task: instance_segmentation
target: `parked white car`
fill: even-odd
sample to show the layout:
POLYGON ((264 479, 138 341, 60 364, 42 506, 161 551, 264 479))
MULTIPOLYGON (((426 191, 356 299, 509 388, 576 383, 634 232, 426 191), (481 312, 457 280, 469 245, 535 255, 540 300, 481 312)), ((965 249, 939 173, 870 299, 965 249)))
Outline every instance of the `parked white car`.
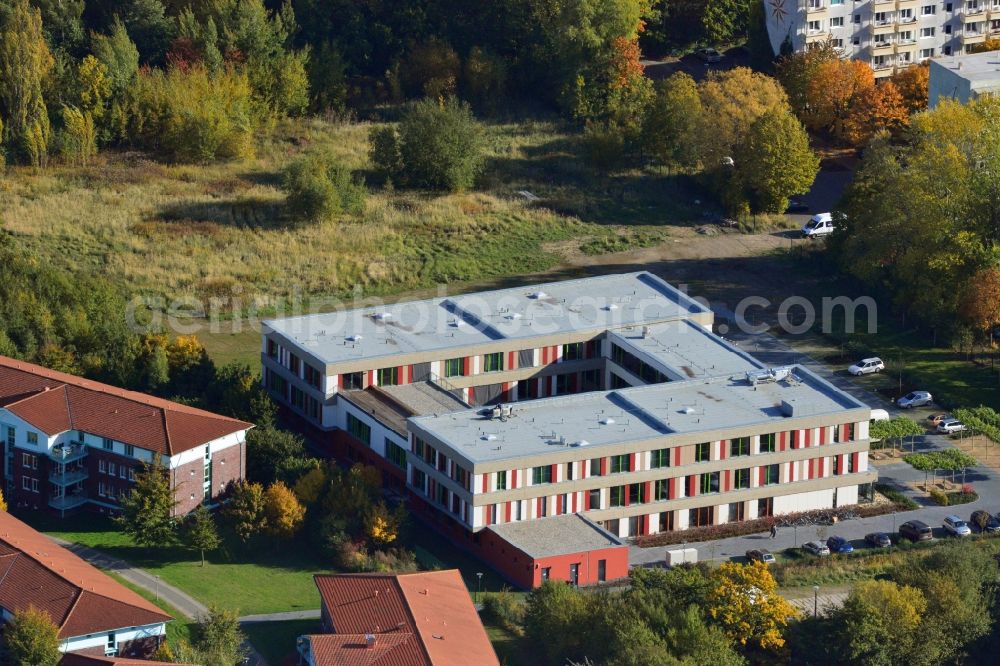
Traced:
POLYGON ((812 216, 801 229, 802 233, 805 238, 815 238, 833 233, 834 229, 834 225, 831 213, 819 213, 812 216))
POLYGON ((904 396, 900 397, 897 401, 897 405, 902 408, 906 409, 929 405, 933 403, 933 397, 928 391, 913 391, 904 396))
POLYGON ((856 376, 881 372, 885 369, 885 364, 879 357, 870 357, 862 360, 855 364, 851 365, 848 369, 849 374, 856 376))
POLYGON ((966 522, 962 520, 956 515, 949 515, 944 518, 943 523, 944 529, 950 534, 954 536, 969 536, 971 533, 971 529, 966 522))
POLYGON ((952 434, 964 431, 968 428, 966 425, 957 419, 943 420, 936 428, 937 432, 943 434, 952 434))

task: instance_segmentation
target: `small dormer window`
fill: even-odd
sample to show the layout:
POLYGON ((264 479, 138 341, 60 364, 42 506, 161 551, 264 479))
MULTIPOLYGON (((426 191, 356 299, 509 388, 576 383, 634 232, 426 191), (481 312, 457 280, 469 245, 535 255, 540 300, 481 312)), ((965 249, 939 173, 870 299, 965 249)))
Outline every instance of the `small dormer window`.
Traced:
POLYGON ((38 432, 28 431, 26 434, 26 440, 29 445, 38 445, 38 432))
POLYGON ((114 443, 112 439, 104 438, 103 441, 103 450, 113 451, 114 447, 114 443))

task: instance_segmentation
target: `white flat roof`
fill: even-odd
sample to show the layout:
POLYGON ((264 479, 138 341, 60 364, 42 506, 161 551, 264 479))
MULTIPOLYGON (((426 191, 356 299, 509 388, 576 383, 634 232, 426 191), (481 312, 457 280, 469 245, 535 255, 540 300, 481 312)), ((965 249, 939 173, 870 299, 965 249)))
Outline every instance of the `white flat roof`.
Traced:
POLYGON ((687 434, 732 428, 773 427, 791 417, 813 417, 855 409, 870 410, 867 406, 801 366, 794 366, 790 378, 776 382, 751 385, 743 374, 681 381, 512 403, 513 416, 505 421, 489 418, 489 408, 466 410, 440 415, 409 418, 411 432, 423 431, 475 464, 553 453, 573 446, 594 449, 678 434, 687 434))
POLYGON ((979 53, 962 55, 938 57, 930 61, 932 65, 937 65, 945 68, 957 75, 974 83, 992 84, 1000 84, 1000 51, 990 51, 979 53))
POLYGON ((442 351, 452 348, 592 330, 596 334, 611 329, 680 320, 710 312, 707 308, 661 279, 648 272, 609 275, 401 303, 377 307, 368 307, 266 321, 265 330, 278 332, 327 364, 395 356, 407 353, 442 351))
POLYGON ((615 337, 620 338, 631 347, 630 352, 639 351, 653 358, 672 375, 671 379, 677 380, 733 374, 764 367, 758 360, 691 320, 682 320, 651 325, 644 332, 642 327, 633 327, 613 331, 615 337))

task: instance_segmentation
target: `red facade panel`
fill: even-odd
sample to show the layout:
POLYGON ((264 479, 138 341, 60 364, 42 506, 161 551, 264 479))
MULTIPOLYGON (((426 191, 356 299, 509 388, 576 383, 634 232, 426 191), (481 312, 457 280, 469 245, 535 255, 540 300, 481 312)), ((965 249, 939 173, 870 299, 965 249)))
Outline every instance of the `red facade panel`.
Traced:
POLYGON ((787 432, 780 432, 778 437, 779 443, 779 451, 786 451, 787 441, 787 432))

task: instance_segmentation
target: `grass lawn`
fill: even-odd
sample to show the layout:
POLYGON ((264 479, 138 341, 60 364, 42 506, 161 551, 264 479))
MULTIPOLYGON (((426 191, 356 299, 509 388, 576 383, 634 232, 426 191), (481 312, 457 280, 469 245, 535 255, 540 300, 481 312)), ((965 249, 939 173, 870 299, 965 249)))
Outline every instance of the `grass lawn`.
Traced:
POLYGON ((209 555, 207 564, 202 569, 197 553, 182 548, 138 548, 106 518, 81 513, 63 522, 57 518, 41 514, 20 514, 33 527, 54 536, 101 550, 161 577, 163 581, 186 592, 204 604, 234 609, 244 615, 320 608, 319 596, 312 579, 314 573, 328 572, 329 568, 306 547, 298 544, 279 544, 273 550, 261 549, 253 550, 253 561, 247 561, 237 553, 244 551, 222 549, 209 555))
POLYGON ((671 226, 698 223, 703 209, 692 202, 700 196, 683 178, 645 169, 603 177, 582 164, 579 134, 556 120, 539 119, 488 123, 487 164, 474 191, 452 195, 381 188, 369 171, 367 135, 375 123, 333 123, 315 118, 281 122, 271 137, 261 139, 255 159, 195 166, 158 163, 139 153, 104 152, 88 167, 54 167, 41 171, 12 167, 0 182, 0 224, 53 264, 72 273, 81 269, 99 271, 124 285, 129 293, 196 300, 204 308, 209 300, 239 298, 241 309, 254 302, 266 313, 296 298, 322 308, 323 297, 352 295, 356 286, 376 296, 458 282, 498 278, 543 270, 559 263, 558 244, 567 242, 590 254, 662 243, 671 226), (283 169, 302 152, 326 148, 370 182, 371 195, 362 216, 299 226, 286 217, 281 182, 283 169), (526 189, 541 199, 533 204, 517 193, 526 189))
MULTIPOLYGON (((299 636, 312 633, 321 633, 319 620, 289 620, 291 621, 268 622, 244 624, 242 628, 251 643, 271 666, 282 666, 287 658, 296 656, 296 640, 299 636)), ((288 663, 298 663, 297 659, 288 663)))
POLYGON ((510 632, 504 628, 486 623, 485 627, 490 640, 502 665, 507 666, 514 666, 522 664, 537 663, 537 656, 534 652, 532 646, 526 638, 510 632))

